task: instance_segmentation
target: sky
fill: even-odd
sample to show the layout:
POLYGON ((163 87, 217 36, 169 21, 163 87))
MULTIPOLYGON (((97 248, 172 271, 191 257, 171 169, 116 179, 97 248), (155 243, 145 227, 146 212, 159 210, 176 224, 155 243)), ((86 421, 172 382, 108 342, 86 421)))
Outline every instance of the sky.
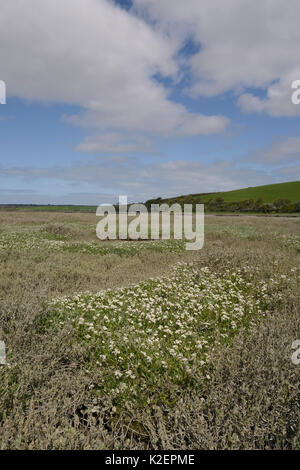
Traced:
POLYGON ((6 83, 6 104, 0 104, 0 203, 39 204, 86 204, 115 203, 120 195, 127 195, 129 201, 142 202, 150 198, 205 192, 223 191, 279 182, 300 180, 300 105, 292 103, 292 82, 300 79, 300 2, 296 0, 184 0, 9 0, 0 0, 0 79, 6 83))

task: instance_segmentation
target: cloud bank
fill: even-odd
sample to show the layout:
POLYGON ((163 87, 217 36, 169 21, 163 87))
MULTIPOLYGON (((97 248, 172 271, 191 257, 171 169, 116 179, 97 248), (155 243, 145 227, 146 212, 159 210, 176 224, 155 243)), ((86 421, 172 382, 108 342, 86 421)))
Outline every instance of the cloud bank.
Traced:
MULTIPOLYGON (((141 19, 127 12, 109 0, 39 0, 38 7, 36 0, 16 0, 9 2, 1 0, 0 43, 6 45, 0 49, 1 73, 8 86, 8 96, 16 96, 27 99, 79 105, 83 109, 79 114, 65 117, 71 123, 101 131, 102 135, 105 130, 130 133, 143 132, 165 135, 197 135, 222 132, 229 125, 229 118, 215 115, 209 116, 189 112, 183 105, 168 99, 169 90, 153 78, 156 73, 175 80, 179 72, 179 67, 174 57, 180 44, 178 40, 154 29, 141 19)), ((120 143, 116 142, 115 152, 119 150, 120 143)))

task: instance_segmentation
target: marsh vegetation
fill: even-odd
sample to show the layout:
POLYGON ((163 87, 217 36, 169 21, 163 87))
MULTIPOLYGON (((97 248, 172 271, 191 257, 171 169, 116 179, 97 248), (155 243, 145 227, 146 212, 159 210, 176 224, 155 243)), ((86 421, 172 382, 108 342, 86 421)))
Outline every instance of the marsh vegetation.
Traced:
POLYGON ((205 244, 203 250, 188 252, 180 241, 99 242, 95 233, 97 218, 91 214, 36 213, 4 212, 0 214, 0 339, 6 343, 8 365, 0 367, 0 448, 45 449, 278 449, 299 448, 299 367, 291 362, 291 343, 300 336, 299 293, 300 219, 229 217, 206 217, 205 244))

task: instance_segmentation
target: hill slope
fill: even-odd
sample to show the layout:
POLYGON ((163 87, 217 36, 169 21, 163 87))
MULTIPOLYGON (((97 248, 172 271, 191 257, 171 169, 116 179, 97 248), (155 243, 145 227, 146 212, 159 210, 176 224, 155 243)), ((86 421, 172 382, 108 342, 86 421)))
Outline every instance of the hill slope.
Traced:
MULTIPOLYGON (((255 204, 251 203, 250 200, 255 202, 260 200, 259 206, 263 209, 263 205, 267 206, 270 205, 279 200, 287 200, 291 203, 294 203, 300 201, 300 181, 295 181, 254 187, 250 187, 242 189, 223 192, 207 193, 192 194, 163 199, 155 199, 149 200, 145 203, 149 206, 152 203, 162 203, 164 202, 170 204, 177 202, 181 204, 188 203, 201 203, 210 204, 212 210, 259 210, 259 207, 255 204)), ((291 206, 294 204, 290 204, 290 208, 286 207, 285 211, 289 212, 295 209, 291 206)), ((287 206, 287 204, 278 204, 283 205, 287 206)))
POLYGON ((215 199, 219 197, 223 198, 225 202, 230 202, 241 201, 247 199, 252 199, 256 200, 261 197, 265 203, 271 203, 278 199, 288 199, 292 202, 300 201, 300 181, 295 182, 291 182, 267 185, 247 188, 225 192, 219 192, 204 196, 203 198, 207 201, 211 199, 215 199))
POLYGON ((292 182, 274 184, 254 187, 250 187, 231 191, 210 193, 200 193, 163 199, 163 201, 170 200, 178 200, 182 198, 192 197, 199 200, 207 202, 213 199, 219 198, 223 198, 225 202, 236 202, 248 199, 252 199, 256 200, 260 198, 266 203, 271 203, 278 199, 288 199, 292 202, 300 201, 300 181, 296 181, 292 182))

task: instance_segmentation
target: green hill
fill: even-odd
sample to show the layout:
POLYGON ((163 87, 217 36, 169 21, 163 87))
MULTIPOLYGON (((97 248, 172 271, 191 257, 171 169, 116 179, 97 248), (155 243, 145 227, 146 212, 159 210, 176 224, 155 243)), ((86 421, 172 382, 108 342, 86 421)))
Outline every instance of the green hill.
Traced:
POLYGON ((146 201, 147 206, 154 203, 164 203, 171 204, 176 202, 181 204, 202 203, 206 204, 206 208, 215 211, 224 211, 228 210, 232 211, 277 212, 298 212, 298 205, 300 208, 300 181, 296 181, 247 188, 223 192, 205 193, 192 194, 163 199, 159 198, 146 201))
MULTIPOLYGON (((216 199, 218 197, 223 198, 225 202, 231 202, 242 201, 248 199, 252 199, 256 200, 262 198, 263 202, 268 203, 272 203, 278 199, 288 199, 292 202, 300 201, 300 181, 294 181, 296 182, 291 182, 267 185, 254 187, 250 187, 242 189, 224 192, 218 192, 204 195, 200 198, 208 202, 208 201, 212 199, 216 199)), ((197 197, 202 195, 201 194, 193 196, 197 197)))

